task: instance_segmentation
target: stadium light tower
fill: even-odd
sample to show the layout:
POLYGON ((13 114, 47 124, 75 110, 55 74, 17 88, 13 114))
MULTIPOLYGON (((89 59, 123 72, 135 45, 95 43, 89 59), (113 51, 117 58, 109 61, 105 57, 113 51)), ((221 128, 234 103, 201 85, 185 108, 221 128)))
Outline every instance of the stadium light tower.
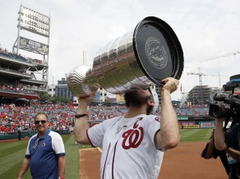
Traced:
MULTIPOLYGON (((34 83, 40 85, 38 82, 42 83, 47 89, 48 77, 49 54, 50 32, 50 17, 22 5, 21 4, 18 14, 19 14, 18 21, 18 35, 16 40, 13 46, 13 53, 19 54, 19 50, 27 51, 36 54, 41 57, 33 58, 29 58, 30 63, 34 65, 27 71, 34 76, 34 83), (25 31, 24 35, 31 34, 31 38, 27 38, 23 36, 22 31, 25 31), (38 40, 42 39, 41 42, 38 40), (35 34, 34 37, 32 34, 35 34), (37 78, 39 75, 39 79, 37 78)), ((28 80, 23 80, 28 83, 33 82, 28 80)))

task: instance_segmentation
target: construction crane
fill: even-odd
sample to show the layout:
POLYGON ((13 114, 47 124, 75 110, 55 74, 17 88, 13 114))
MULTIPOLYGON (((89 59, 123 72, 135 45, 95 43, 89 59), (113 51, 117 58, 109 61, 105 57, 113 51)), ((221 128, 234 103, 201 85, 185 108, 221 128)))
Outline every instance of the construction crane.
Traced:
POLYGON ((200 87, 199 85, 200 89, 200 104, 203 104, 203 99, 202 84, 202 76, 206 76, 206 74, 204 74, 201 72, 199 67, 198 66, 198 71, 200 72, 196 73, 187 73, 187 75, 198 75, 199 77, 199 83, 200 87))
POLYGON ((216 59, 230 56, 234 55, 234 56, 238 54, 240 54, 240 51, 235 51, 237 52, 230 52, 226 54, 213 57, 208 58, 204 60, 200 61, 200 63, 203 62, 205 62, 216 59))
POLYGON ((199 86, 200 94, 199 92, 200 96, 200 100, 199 103, 202 104, 204 104, 203 90, 202 79, 203 76, 216 76, 214 75, 210 75, 204 74, 200 71, 200 67, 198 67, 198 71, 200 72, 196 73, 187 73, 187 75, 198 75, 199 77, 199 86))
POLYGON ((200 72, 196 73, 187 73, 187 75, 198 75, 199 77, 199 85, 202 86, 203 85, 202 81, 202 77, 205 76, 215 76, 219 77, 219 87, 221 87, 221 81, 220 76, 223 76, 219 74, 221 73, 219 72, 218 71, 218 75, 204 74, 200 71, 200 67, 198 67, 198 71, 200 72))
POLYGON ((200 68, 198 68, 198 71, 200 72, 196 73, 187 73, 187 75, 198 75, 199 77, 199 85, 202 86, 202 76, 206 76, 206 74, 203 74, 200 70, 200 68))
MULTIPOLYGON (((213 57, 208 58, 204 60, 200 61, 200 64, 202 62, 206 62, 217 59, 225 57, 232 56, 234 55, 235 56, 239 54, 240 54, 240 51, 234 51, 236 52, 231 52, 221 55, 213 57)), ((219 81, 219 87, 221 87, 221 83, 220 72, 218 73, 219 81)), ((202 76, 204 75, 200 73, 201 74, 197 74, 201 76, 198 77, 201 78, 201 79, 198 80, 201 81, 201 84, 199 81, 200 86, 202 84, 202 76)), ((213 75, 207 75, 210 76, 215 76, 213 75)))

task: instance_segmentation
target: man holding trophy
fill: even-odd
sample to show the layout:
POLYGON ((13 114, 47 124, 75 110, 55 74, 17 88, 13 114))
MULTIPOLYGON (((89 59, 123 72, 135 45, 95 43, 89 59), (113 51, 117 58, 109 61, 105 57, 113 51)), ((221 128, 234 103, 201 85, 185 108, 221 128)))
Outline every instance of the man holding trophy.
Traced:
POLYGON ((101 174, 102 178, 158 178, 159 173, 163 157, 163 151, 176 147, 179 141, 179 130, 177 117, 172 105, 170 94, 177 89, 178 80, 171 78, 164 79, 165 84, 161 89, 161 116, 147 115, 148 108, 154 105, 151 95, 148 89, 139 90, 125 93, 125 99, 128 104, 128 111, 125 116, 122 116, 106 120, 99 124, 89 129, 87 117, 87 106, 93 96, 83 98, 79 97, 79 105, 77 111, 75 126, 75 133, 76 141, 83 144, 90 144, 95 147, 99 147, 102 146, 101 167, 101 174), (132 99, 136 100, 137 102, 130 100, 132 99))
POLYGON ((171 28, 166 22, 154 17, 147 17, 138 24, 134 30, 126 34, 102 48, 100 50, 94 59, 93 68, 91 69, 84 67, 75 68, 73 72, 69 74, 67 79, 69 87, 75 96, 78 96, 78 105, 74 132, 76 141, 83 144, 90 144, 95 147, 102 147, 102 152, 100 166, 101 178, 143 178, 154 179, 158 178, 163 158, 164 151, 177 147, 180 137, 177 116, 172 105, 171 98, 171 94, 177 89, 183 68, 183 54, 181 46, 175 34, 171 28), (87 108, 90 102, 94 99, 96 92, 99 86, 114 94, 123 94, 128 111, 125 115, 106 120, 90 128, 88 124, 87 108), (161 99, 160 109, 156 96, 156 92, 149 87, 157 84, 161 86, 159 92, 161 99), (152 114, 156 109, 156 105, 160 110, 160 116, 152 114))

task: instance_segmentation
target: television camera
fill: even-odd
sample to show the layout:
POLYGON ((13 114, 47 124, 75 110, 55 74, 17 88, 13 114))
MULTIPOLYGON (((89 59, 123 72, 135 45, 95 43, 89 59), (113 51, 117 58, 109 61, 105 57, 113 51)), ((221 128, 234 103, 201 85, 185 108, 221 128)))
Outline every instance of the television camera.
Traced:
POLYGON ((216 103, 210 104, 209 112, 209 116, 216 118, 225 118, 228 120, 234 120, 240 118, 240 75, 235 75, 230 77, 230 81, 228 82, 224 85, 223 86, 221 91, 214 94, 213 99, 213 101, 216 103))

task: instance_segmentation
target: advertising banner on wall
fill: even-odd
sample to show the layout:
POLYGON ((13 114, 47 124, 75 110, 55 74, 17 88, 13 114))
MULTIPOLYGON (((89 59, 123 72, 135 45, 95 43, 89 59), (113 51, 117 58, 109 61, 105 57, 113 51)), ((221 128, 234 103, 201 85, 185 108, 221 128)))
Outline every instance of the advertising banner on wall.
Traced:
POLYGON ((200 122, 199 124, 200 128, 215 128, 215 123, 213 122, 200 122))
POLYGON ((183 128, 186 129, 195 129, 193 128, 198 129, 199 127, 199 125, 183 125, 183 128))
POLYGON ((189 119, 188 116, 178 116, 178 119, 179 121, 184 120, 188 120, 189 119))
POLYGON ((49 53, 48 52, 49 48, 47 44, 45 44, 29 39, 22 37, 20 37, 20 39, 19 48, 25 50, 32 52, 35 52, 36 53, 45 55, 49 53))
POLYGON ((117 94, 116 97, 116 101, 119 103, 125 103, 124 96, 121 94, 117 94))
POLYGON ((184 122, 179 122, 180 125, 195 125, 195 122, 193 121, 188 121, 184 122))

